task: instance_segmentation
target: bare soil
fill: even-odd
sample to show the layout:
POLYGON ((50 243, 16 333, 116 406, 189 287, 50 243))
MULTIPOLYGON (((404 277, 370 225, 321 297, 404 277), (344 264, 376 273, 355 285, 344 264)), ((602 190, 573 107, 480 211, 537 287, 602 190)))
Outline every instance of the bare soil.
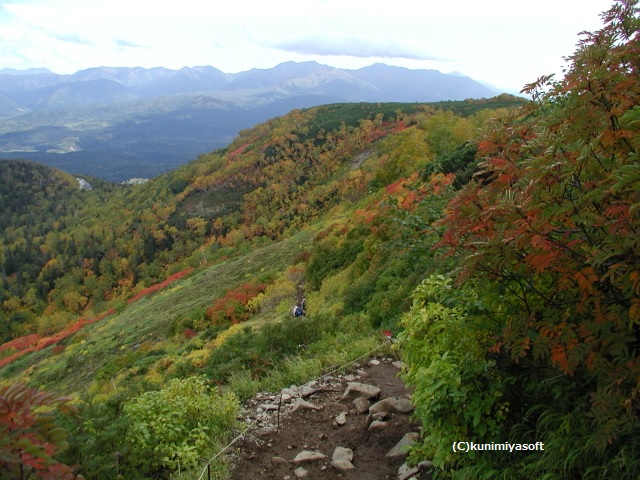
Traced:
MULTIPOLYGON (((271 424, 252 430, 236 443, 232 459, 233 468, 231 478, 238 480, 271 479, 332 479, 369 480, 397 478, 399 468, 406 460, 385 458, 387 454, 406 433, 420 431, 409 415, 391 414, 385 420, 388 424, 380 430, 368 430, 367 413, 361 414, 357 413, 351 400, 339 401, 348 382, 342 375, 333 380, 325 390, 310 396, 306 400, 323 409, 318 411, 308 410, 289 411, 282 407, 278 429, 277 412, 270 414, 271 424), (342 472, 331 465, 331 458, 337 446, 353 449, 353 463, 355 470, 342 472), (312 450, 322 452, 326 459, 309 463, 294 464, 292 460, 303 450, 312 450), (342 426, 335 425, 334 418, 346 411, 346 424, 342 426), (301 467, 307 471, 307 476, 299 477, 301 471, 295 472, 301 467)), ((411 394, 398 376, 399 370, 388 359, 375 366, 368 364, 361 367, 366 373, 355 381, 378 386, 381 390, 379 399, 390 397, 407 397, 411 394)), ((253 401, 248 408, 251 417, 251 408, 255 409, 260 401, 253 401)), ((428 478, 424 472, 412 478, 428 478)))

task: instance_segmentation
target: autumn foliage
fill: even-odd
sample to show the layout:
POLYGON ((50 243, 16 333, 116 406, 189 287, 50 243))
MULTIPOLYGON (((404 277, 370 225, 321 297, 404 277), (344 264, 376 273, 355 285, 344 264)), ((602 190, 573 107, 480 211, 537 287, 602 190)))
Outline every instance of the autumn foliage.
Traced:
POLYGON ((481 170, 450 204, 442 224, 447 228, 440 244, 463 259, 458 280, 483 279, 493 282, 500 294, 502 329, 495 331, 493 352, 505 353, 518 363, 547 362, 561 374, 572 376, 587 392, 596 446, 612 445, 634 432, 640 419, 640 244, 640 26, 635 0, 620 2, 604 15, 604 29, 586 35, 571 58, 571 68, 562 81, 545 76, 525 89, 535 100, 522 109, 499 120, 477 146, 481 170))
POLYGON ((242 322, 248 319, 253 313, 248 305, 251 300, 264 291, 267 285, 263 284, 244 283, 244 284, 230 291, 223 297, 216 301, 212 307, 207 310, 206 315, 214 325, 219 325, 229 323, 234 324, 242 322))
POLYGON ((68 466, 58 462, 53 458, 56 453, 66 448, 66 433, 56 425, 51 415, 35 413, 38 407, 47 407, 65 411, 74 411, 73 406, 69 405, 70 398, 39 391, 21 384, 14 384, 0 388, 0 478, 7 478, 23 480, 34 478, 45 480, 59 480, 82 479, 68 466))
POLYGON ((146 296, 161 290, 181 278, 187 275, 193 271, 193 267, 176 273, 168 277, 163 281, 150 287, 143 289, 127 300, 128 303, 133 303, 137 301, 146 296))

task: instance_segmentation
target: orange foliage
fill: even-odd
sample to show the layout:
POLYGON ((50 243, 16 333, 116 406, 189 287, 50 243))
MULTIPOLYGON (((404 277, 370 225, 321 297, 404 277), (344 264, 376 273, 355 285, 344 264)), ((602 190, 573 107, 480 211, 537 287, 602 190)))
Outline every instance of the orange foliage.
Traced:
POLYGON ((16 339, 1 346, 0 349, 7 348, 7 345, 14 348, 17 346, 23 347, 13 354, 0 360, 0 368, 4 367, 12 362, 16 359, 28 353, 36 352, 55 344, 67 338, 81 330, 85 326, 101 320, 115 313, 115 309, 111 309, 95 317, 89 319, 85 318, 81 318, 68 326, 63 330, 52 336, 47 336, 41 337, 40 335, 34 334, 16 339))
POLYGON ((207 310, 206 314, 211 320, 213 324, 220 324, 228 322, 234 324, 242 322, 248 319, 252 313, 247 307, 249 301, 265 290, 267 284, 258 284, 246 283, 230 291, 223 297, 218 300, 212 307, 207 310))
POLYGON ((181 278, 187 275, 193 271, 193 267, 179 272, 174 274, 170 276, 162 282, 142 290, 135 295, 126 301, 130 304, 146 296, 156 292, 162 289, 181 278))

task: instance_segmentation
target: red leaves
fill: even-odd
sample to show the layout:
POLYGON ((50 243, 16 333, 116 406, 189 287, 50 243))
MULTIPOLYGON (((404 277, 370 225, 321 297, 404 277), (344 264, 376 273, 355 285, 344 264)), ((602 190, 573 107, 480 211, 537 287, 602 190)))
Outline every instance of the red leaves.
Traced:
POLYGON ((166 287, 172 283, 185 276, 192 272, 194 268, 190 268, 176 273, 168 277, 162 282, 142 290, 132 297, 127 300, 127 303, 131 304, 147 295, 154 293, 166 287))
POLYGON ((266 289, 267 284, 258 284, 246 283, 230 291, 223 297, 218 300, 212 307, 207 310, 206 314, 211 320, 214 325, 226 323, 228 322, 234 324, 242 322, 248 319, 253 313, 247 307, 250 301, 266 289))
POLYGON ((13 384, 0 388, 0 431, 3 435, 0 439, 0 468, 7 478, 31 478, 32 473, 35 478, 48 479, 82 479, 75 475, 70 467, 60 463, 52 458, 56 453, 65 447, 66 433, 56 425, 49 414, 34 414, 34 409, 43 406, 56 408, 61 411, 75 411, 75 407, 69 405, 70 398, 40 391, 21 384, 13 384))

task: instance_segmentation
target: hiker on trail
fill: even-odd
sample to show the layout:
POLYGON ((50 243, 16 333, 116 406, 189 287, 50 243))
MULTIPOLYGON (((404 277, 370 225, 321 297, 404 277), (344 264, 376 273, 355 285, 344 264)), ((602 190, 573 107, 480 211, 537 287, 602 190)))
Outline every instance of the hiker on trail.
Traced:
POLYGON ((294 317, 298 317, 304 315, 304 312, 300 305, 295 305, 293 309, 293 313, 294 317))

